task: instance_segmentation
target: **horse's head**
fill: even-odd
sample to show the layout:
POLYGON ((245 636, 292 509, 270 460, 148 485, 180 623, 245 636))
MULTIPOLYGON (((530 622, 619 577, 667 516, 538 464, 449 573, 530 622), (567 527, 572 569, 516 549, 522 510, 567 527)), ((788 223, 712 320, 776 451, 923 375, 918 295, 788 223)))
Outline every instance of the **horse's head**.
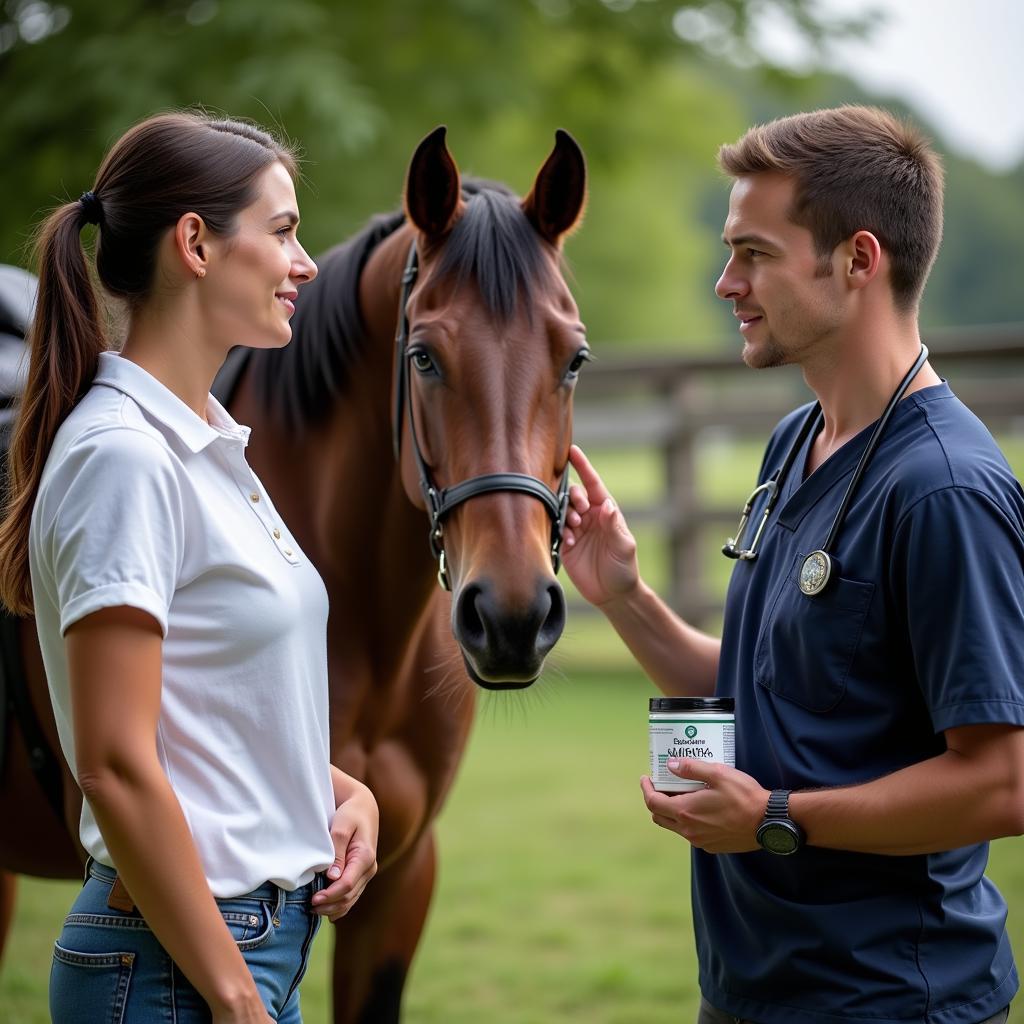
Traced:
POLYGON ((501 188, 484 185, 465 191, 445 141, 444 127, 425 138, 411 159, 404 206, 417 235, 403 294, 407 333, 396 358, 396 435, 406 493, 433 516, 435 553, 439 555, 442 583, 453 592, 452 627, 472 679, 491 689, 525 687, 536 679, 565 624, 565 598, 556 577, 572 429, 572 397, 577 375, 589 352, 582 323, 561 271, 561 241, 579 218, 585 201, 585 162, 576 141, 561 131, 527 198, 520 201, 501 188))

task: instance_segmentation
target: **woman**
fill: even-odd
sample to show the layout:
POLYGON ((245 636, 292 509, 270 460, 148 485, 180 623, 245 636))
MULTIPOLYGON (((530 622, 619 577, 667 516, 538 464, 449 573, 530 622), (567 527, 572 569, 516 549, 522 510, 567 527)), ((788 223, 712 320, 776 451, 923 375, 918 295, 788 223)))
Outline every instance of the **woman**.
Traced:
POLYGON ((248 428, 235 423, 208 391, 231 346, 278 347, 288 343, 296 293, 317 271, 298 241, 293 154, 265 132, 247 124, 180 112, 147 119, 114 144, 90 192, 54 211, 41 230, 39 288, 27 385, 11 450, 11 492, 0 534, 0 595, 14 612, 35 616, 63 751, 85 796, 80 837, 90 857, 86 882, 56 945, 50 985, 51 1014, 61 1024, 109 1019, 125 1023, 300 1021, 297 987, 319 919, 345 915, 376 870, 377 806, 365 786, 328 764, 326 591, 244 459, 248 428), (97 224, 96 273, 104 290, 127 306, 127 324, 120 355, 110 349, 80 238, 85 224, 97 224))

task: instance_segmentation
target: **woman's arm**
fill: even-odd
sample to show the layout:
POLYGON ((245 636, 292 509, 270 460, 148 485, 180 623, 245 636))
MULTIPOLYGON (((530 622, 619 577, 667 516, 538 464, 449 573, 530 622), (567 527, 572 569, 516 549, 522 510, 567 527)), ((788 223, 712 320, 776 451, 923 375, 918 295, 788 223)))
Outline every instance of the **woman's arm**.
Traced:
POLYGON ((179 803, 157 758, 156 739, 162 687, 162 635, 158 624, 148 613, 127 606, 96 611, 73 624, 66 633, 78 780, 125 885, 159 942, 210 1006, 216 1022, 263 1023, 270 1021, 250 972, 214 901, 179 803))

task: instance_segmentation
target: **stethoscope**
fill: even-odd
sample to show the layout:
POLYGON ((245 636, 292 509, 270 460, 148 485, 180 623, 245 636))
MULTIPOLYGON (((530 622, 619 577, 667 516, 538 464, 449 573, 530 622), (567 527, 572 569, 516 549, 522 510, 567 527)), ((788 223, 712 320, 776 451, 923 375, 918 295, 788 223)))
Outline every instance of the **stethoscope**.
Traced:
MULTIPOLYGON (((805 558, 800 569, 798 585, 803 594, 812 597, 824 592, 839 564, 831 553, 855 492, 877 447, 885 427, 897 405, 928 358, 928 349, 922 344, 919 355, 891 397, 876 425, 856 466, 824 544, 805 558)), ((822 416, 820 404, 816 402, 805 419, 780 468, 764 483, 755 488, 747 500, 734 538, 729 538, 721 550, 727 557, 745 561, 755 561, 760 539, 781 492, 782 486, 803 444, 815 430, 822 416), (748 549, 740 546, 755 501, 761 493, 767 493, 768 498, 752 541, 748 549)))

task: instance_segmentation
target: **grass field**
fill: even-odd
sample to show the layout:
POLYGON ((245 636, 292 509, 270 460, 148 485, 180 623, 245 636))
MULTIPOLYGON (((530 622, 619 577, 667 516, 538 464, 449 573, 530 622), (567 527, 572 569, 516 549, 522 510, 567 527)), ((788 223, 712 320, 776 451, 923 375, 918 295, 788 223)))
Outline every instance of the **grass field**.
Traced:
MULTIPOLYGON (((411 1024, 551 1024, 570 1021, 591 1024, 634 1024, 647 1020, 694 1021, 697 1003, 686 843, 650 824, 637 784, 647 762, 646 697, 653 691, 636 675, 579 674, 567 666, 533 692, 485 696, 458 783, 440 821, 441 864, 439 889, 408 990, 405 1020, 411 1024)), ((23 880, 12 947, 0 975, 0 1020, 5 1024, 44 1024, 50 950, 76 884, 23 880)), ((993 843, 991 873, 1010 904, 1010 928, 1015 948, 1024 955, 1024 838, 993 843)), ((331 937, 323 930, 302 992, 307 1022, 321 1024, 327 1020, 326 962, 331 937)))

